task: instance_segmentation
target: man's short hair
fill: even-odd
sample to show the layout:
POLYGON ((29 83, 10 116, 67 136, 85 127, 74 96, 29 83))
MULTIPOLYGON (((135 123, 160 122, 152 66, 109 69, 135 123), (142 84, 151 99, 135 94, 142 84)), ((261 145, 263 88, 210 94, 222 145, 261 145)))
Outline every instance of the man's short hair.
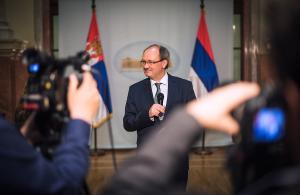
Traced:
POLYGON ((169 66, 170 62, 170 54, 167 48, 158 44, 153 44, 144 49, 143 53, 144 55, 145 51, 153 47, 157 47, 159 50, 160 60, 166 60, 167 62, 167 66, 165 68, 166 70, 169 66))

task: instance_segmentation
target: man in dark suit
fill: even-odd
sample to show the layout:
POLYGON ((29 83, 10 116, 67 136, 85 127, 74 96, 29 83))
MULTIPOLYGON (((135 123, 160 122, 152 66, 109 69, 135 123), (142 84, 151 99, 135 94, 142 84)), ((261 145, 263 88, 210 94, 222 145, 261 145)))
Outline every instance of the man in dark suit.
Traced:
POLYGON ((51 194, 55 195, 62 194, 66 195, 70 194, 74 195, 79 194, 88 170, 89 162, 89 154, 88 143, 90 131, 90 125, 93 118, 96 114, 99 103, 99 94, 97 88, 97 84, 90 73, 84 73, 82 84, 78 88, 78 82, 75 76, 71 76, 68 89, 68 105, 71 119, 68 123, 65 130, 64 141, 57 148, 54 152, 52 161, 46 158, 31 145, 28 142, 22 134, 13 126, 0 117, 0 194, 26 194, 30 195, 51 194))
MULTIPOLYGON (((175 107, 186 103, 196 98, 195 96, 191 82, 168 74, 166 71, 170 62, 170 57, 169 52, 165 47, 155 44, 153 44, 146 48, 143 53, 141 64, 143 65, 144 73, 147 78, 130 86, 127 99, 123 121, 124 128, 128 131, 137 131, 137 147, 139 148, 144 142, 154 131, 153 127, 160 123, 160 121, 168 117, 168 113, 175 107), (159 101, 158 94, 163 94, 163 99, 159 101)), ((178 171, 174 177, 174 182, 185 188, 187 183, 188 173, 188 153, 182 159, 182 163, 180 167, 178 167, 178 171)))

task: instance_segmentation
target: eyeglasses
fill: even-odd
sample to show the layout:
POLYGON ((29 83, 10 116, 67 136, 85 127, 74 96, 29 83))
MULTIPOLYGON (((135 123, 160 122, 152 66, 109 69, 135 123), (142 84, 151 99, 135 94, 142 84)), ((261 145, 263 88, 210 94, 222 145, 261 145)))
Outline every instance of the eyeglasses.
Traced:
POLYGON ((160 59, 162 60, 154 61, 149 61, 141 60, 140 62, 142 66, 143 64, 143 66, 147 64, 151 65, 155 64, 164 60, 165 59, 160 59))

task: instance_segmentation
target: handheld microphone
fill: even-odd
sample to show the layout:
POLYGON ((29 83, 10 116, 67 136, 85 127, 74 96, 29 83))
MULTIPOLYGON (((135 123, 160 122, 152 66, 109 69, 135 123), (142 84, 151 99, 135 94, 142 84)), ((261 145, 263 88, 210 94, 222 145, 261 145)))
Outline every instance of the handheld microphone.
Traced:
POLYGON ((157 98, 157 102, 161 105, 163 105, 164 95, 163 93, 158 93, 157 98))
MULTIPOLYGON (((157 96, 157 100, 158 104, 163 105, 164 95, 163 93, 159 93, 157 96)), ((163 113, 161 113, 160 112, 159 117, 162 117, 163 115, 163 113)), ((162 120, 161 118, 160 120, 162 120)))

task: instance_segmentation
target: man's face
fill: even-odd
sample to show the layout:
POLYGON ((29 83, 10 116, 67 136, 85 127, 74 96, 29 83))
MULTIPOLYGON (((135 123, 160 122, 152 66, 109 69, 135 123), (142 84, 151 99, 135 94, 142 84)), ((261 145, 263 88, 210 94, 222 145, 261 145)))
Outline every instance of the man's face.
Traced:
POLYGON ((164 76, 165 72, 165 68, 167 64, 167 61, 165 60, 161 60, 160 57, 159 52, 159 48, 157 47, 151 47, 145 51, 142 58, 144 73, 146 77, 148 77, 153 80, 158 81, 164 76))

